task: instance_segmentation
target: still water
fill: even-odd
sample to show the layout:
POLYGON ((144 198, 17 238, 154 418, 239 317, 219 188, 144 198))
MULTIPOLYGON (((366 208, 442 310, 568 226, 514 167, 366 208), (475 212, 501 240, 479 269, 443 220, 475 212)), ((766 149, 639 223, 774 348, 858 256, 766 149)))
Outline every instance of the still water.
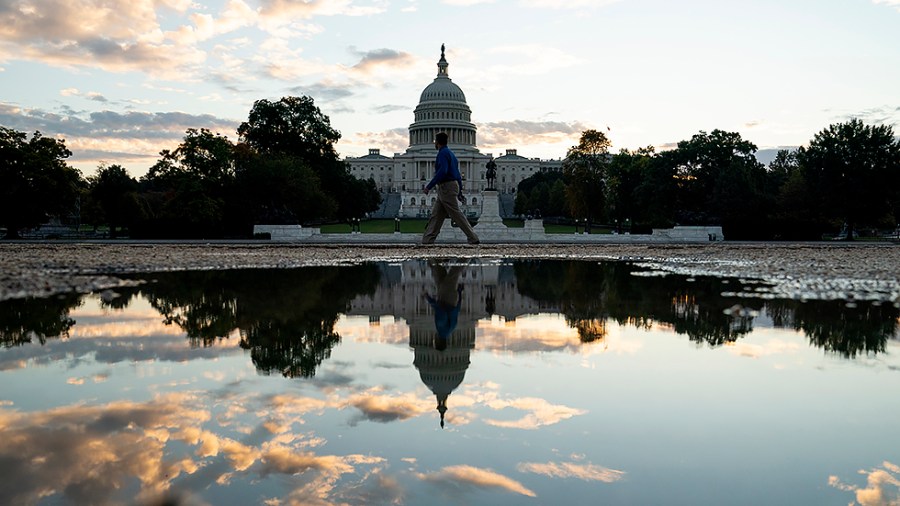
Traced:
POLYGON ((210 271, 143 275, 139 286, 100 293, 0 302, 0 504, 492 504, 741 504, 896 505, 900 488, 900 344, 895 303, 775 300, 751 296, 766 287, 749 281, 653 275, 628 264, 567 261, 417 261, 278 270, 210 271))

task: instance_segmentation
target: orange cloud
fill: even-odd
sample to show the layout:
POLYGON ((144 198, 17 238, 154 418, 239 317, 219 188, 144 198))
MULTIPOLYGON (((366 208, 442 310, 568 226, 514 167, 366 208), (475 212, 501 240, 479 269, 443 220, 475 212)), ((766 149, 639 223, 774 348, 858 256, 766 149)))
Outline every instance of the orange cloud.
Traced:
POLYGON ((868 470, 860 470, 859 474, 866 476, 867 483, 865 487, 844 483, 836 476, 830 476, 828 481, 830 486, 843 491, 855 493, 856 504, 860 506, 892 506, 900 504, 900 466, 884 460, 881 467, 868 470))
POLYGON ((368 420, 383 423, 412 418, 430 410, 430 406, 426 408, 420 398, 412 394, 407 394, 400 396, 374 395, 361 394, 348 399, 348 404, 359 410, 364 418, 368 420))
POLYGON ((572 462, 549 462, 547 463, 521 463, 516 468, 521 472, 526 472, 538 474, 556 478, 575 478, 587 481, 597 481, 610 483, 621 480, 625 476, 625 472, 591 464, 579 464, 572 462))
POLYGON ((529 412, 517 420, 507 420, 485 419, 485 423, 499 427, 533 430, 543 426, 555 424, 575 416, 586 414, 588 411, 560 405, 554 405, 543 399, 537 398, 519 398, 510 400, 493 399, 487 402, 487 406, 497 411, 510 408, 529 412))
POLYGON ((466 485, 477 488, 496 488, 531 497, 536 497, 535 493, 517 481, 488 469, 465 465, 444 467, 440 472, 425 474, 416 475, 424 481, 433 483, 453 486, 466 485))

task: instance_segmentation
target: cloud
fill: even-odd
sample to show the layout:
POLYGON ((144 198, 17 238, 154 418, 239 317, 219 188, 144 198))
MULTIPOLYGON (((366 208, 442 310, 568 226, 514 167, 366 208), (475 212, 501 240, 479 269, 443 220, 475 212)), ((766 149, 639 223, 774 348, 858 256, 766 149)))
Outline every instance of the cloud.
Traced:
POLYGON ((348 404, 359 410, 362 418, 373 422, 384 423, 409 419, 430 410, 424 407, 421 399, 411 394, 396 396, 362 394, 348 398, 348 404))
POLYGON ((335 101, 355 95, 354 94, 353 85, 349 84, 340 84, 327 81, 323 81, 307 86, 299 86, 289 89, 292 93, 304 95, 312 97, 317 102, 322 102, 326 103, 335 101))
POLYGON ((443 0, 442 3, 453 6, 470 6, 482 4, 488 4, 493 3, 497 0, 443 0))
POLYGON ((729 352, 736 355, 751 358, 759 358, 763 356, 774 355, 783 355, 797 352, 800 348, 799 343, 791 343, 775 339, 773 339, 763 344, 753 344, 742 341, 727 343, 726 346, 729 352))
POLYGON ((566 9, 595 8, 604 7, 618 2, 621 0, 569 0, 565 1, 551 0, 520 0, 521 5, 525 7, 536 8, 566 9))
POLYGON ((286 0, 262 0, 260 11, 262 15, 275 18, 280 17, 289 17, 310 18, 316 16, 334 16, 338 15, 355 16, 368 16, 385 12, 386 8, 385 3, 376 1, 368 5, 357 5, 351 0, 306 0, 302 1, 286 0))
POLYGON ((83 66, 116 72, 137 71, 163 76, 177 77, 190 72, 191 68, 204 62, 206 54, 194 46, 165 39, 160 28, 156 10, 162 6, 183 12, 191 3, 142 0, 124 3, 110 0, 15 0, 9 7, 0 11, 0 48, 20 59, 26 59, 63 67, 83 66))
POLYGON ((382 114, 398 111, 408 111, 412 108, 404 105, 383 105, 381 106, 377 106, 372 108, 373 111, 377 113, 382 114))
POLYGON ((856 485, 844 483, 836 476, 830 476, 828 482, 830 486, 846 492, 854 492, 857 503, 861 506, 891 506, 900 504, 900 467, 885 460, 880 468, 859 471, 860 475, 866 476, 867 485, 863 488, 856 485))
POLYGON ((105 103, 109 102, 109 100, 99 92, 90 92, 84 93, 80 92, 77 88, 67 88, 60 91, 60 95, 68 97, 74 96, 79 97, 85 98, 89 100, 105 103))
POLYGON ((535 493, 519 482, 491 470, 465 465, 449 466, 437 472, 425 474, 421 473, 417 475, 421 480, 438 485, 446 491, 452 493, 465 492, 466 487, 474 489, 500 489, 530 497, 536 497, 535 493))
MULTIPOLYGON (((404 151, 409 145, 409 136, 408 129, 402 128, 397 128, 381 132, 358 132, 351 138, 343 139, 349 147, 356 146, 360 148, 368 148, 377 147, 383 150, 383 154, 390 156, 388 153, 399 153, 404 151)), ((407 336, 404 335, 399 337, 403 341, 407 340, 407 336)))
POLYGON ((412 66, 416 62, 411 54, 405 52, 384 48, 361 53, 351 46, 351 52, 360 56, 360 61, 352 67, 354 70, 369 73, 381 68, 384 68, 390 71, 395 71, 412 66))
POLYGON ((164 494, 176 478, 185 473, 190 474, 198 470, 198 463, 189 458, 166 456, 164 451, 169 431, 180 426, 199 424, 209 419, 209 412, 192 408, 193 398, 186 393, 159 397, 145 404, 123 401, 98 406, 67 406, 44 411, 22 413, 0 409, 0 435, 4 442, 0 450, 0 459, 5 470, 3 500, 10 504, 32 504, 53 496, 66 502, 101 504, 151 500, 164 494), (131 497, 130 487, 124 486, 135 478, 140 486, 138 498, 131 497))
POLYGON ((883 105, 885 106, 873 107, 840 115, 836 118, 842 121, 848 121, 852 119, 858 119, 863 121, 863 123, 880 125, 884 124, 889 125, 895 125, 900 119, 900 109, 893 106, 883 105))
MULTIPOLYGON (((181 112, 141 112, 137 111, 117 112, 106 110, 84 114, 64 106, 60 112, 23 108, 0 102, 0 124, 21 131, 31 132, 38 130, 47 135, 64 139, 73 156, 69 160, 76 163, 107 161, 118 163, 140 163, 148 165, 153 163, 162 149, 174 149, 181 141, 187 128, 207 128, 215 132, 233 135, 239 122, 206 114, 197 115, 181 112)), ((74 96, 77 90, 67 89, 68 96, 74 96)))
POLYGON ((616 470, 596 465, 589 463, 585 464, 581 464, 573 462, 549 462, 547 463, 521 463, 517 466, 517 470, 524 473, 533 473, 555 478, 574 478, 586 481, 597 481, 606 483, 610 483, 621 480, 625 474, 623 471, 616 470))
POLYGON ((537 398, 518 398, 510 400, 491 399, 486 402, 487 406, 497 411, 509 408, 524 411, 528 413, 516 420, 484 419, 486 424, 499 427, 533 430, 543 426, 552 425, 575 416, 586 414, 588 411, 561 405, 554 405, 543 399, 537 398))
POLYGON ((485 149, 492 149, 515 146, 532 146, 538 144, 554 144, 565 143, 570 145, 576 143, 582 132, 590 128, 590 126, 580 122, 538 121, 514 120, 483 123, 479 125, 479 145, 485 149))
POLYGON ((881 4, 894 7, 895 8, 899 10, 900 10, 900 0, 874 0, 872 1, 876 4, 881 4))

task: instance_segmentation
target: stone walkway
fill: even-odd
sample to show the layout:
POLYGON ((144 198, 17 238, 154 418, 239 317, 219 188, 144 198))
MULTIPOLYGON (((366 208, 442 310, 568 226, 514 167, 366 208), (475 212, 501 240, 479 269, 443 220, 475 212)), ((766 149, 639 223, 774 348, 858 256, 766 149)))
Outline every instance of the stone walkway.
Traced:
POLYGON ((117 274, 179 270, 252 268, 285 268, 312 265, 330 265, 382 260, 395 261, 417 258, 474 258, 491 259, 546 258, 596 260, 614 259, 630 261, 660 271, 694 276, 705 275, 759 279, 771 283, 775 294, 797 298, 870 298, 900 304, 900 247, 888 244, 780 243, 630 244, 571 245, 495 244, 478 246, 456 245, 419 246, 407 245, 304 245, 263 242, 159 242, 34 243, 30 242, 0 243, 0 300, 30 296, 45 296, 74 290, 84 292, 116 287, 123 283, 117 274))

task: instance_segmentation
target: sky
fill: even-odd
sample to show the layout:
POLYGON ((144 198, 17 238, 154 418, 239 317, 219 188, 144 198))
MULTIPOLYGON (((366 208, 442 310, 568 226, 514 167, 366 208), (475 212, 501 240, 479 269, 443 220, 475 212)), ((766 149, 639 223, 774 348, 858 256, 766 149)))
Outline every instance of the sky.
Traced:
POLYGON ((341 156, 360 156, 377 147, 386 155, 404 151, 420 93, 436 76, 441 43, 446 44, 450 78, 465 91, 482 152, 498 155, 511 148, 530 158, 560 159, 586 129, 606 130, 615 151, 650 146, 665 150, 701 131, 719 129, 736 132, 759 147, 761 160, 779 148, 805 145, 826 126, 856 117, 869 124, 897 125, 900 120, 900 0, 569 0, 0 0, 0 126, 62 138, 74 155, 68 161, 88 176, 101 164, 121 164, 138 178, 156 161, 160 150, 176 148, 188 128, 207 128, 237 141, 236 129, 256 100, 309 95, 342 135, 336 147, 341 156))

